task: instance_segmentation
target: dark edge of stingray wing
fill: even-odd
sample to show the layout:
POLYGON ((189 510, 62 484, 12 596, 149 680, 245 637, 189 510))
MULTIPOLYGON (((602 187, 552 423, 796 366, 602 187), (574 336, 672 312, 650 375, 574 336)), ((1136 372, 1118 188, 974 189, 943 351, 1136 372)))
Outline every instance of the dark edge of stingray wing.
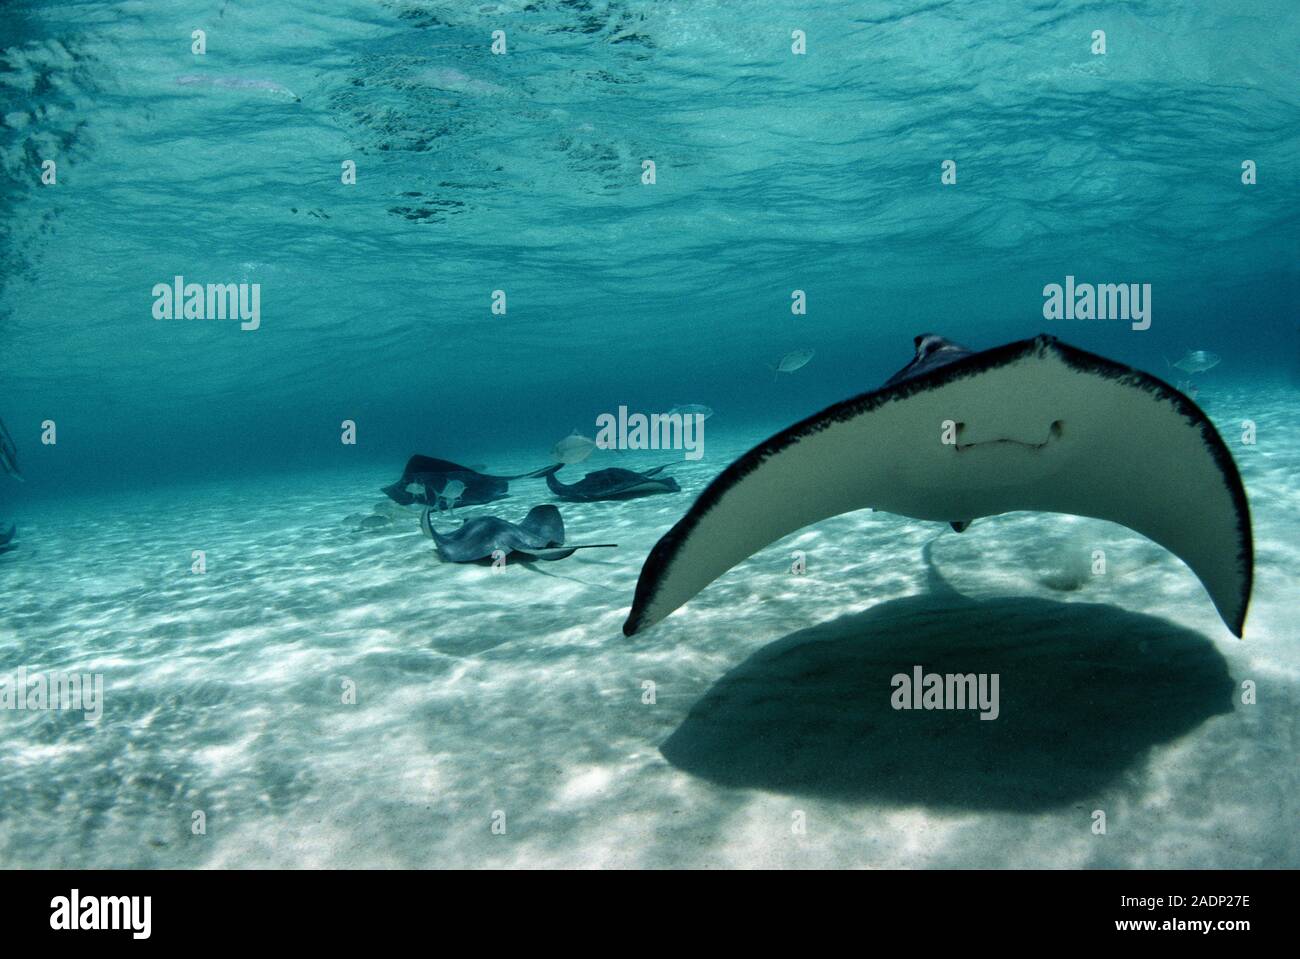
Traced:
POLYGON ((1030 343, 1043 341, 1043 348, 1051 348, 1066 365, 1082 372, 1113 380, 1124 380, 1127 386, 1141 389, 1171 404, 1188 425, 1199 433, 1204 449, 1208 452, 1232 501, 1235 525, 1237 553, 1234 557, 1241 583, 1238 606, 1232 619, 1219 612, 1230 631, 1242 639, 1253 587, 1254 569, 1253 525, 1247 495, 1235 460, 1217 429, 1197 404, 1182 392, 1154 375, 1060 342, 1054 337, 1043 334, 1030 343))
POLYGON ((1053 350, 1067 366, 1110 379, 1126 379, 1131 384, 1169 402, 1190 425, 1196 427, 1233 500, 1239 548, 1236 559, 1243 580, 1239 614, 1227 624, 1234 634, 1241 637, 1253 583, 1253 540, 1249 508, 1241 478, 1231 454, 1214 426, 1194 402, 1172 386, 1150 374, 1062 343, 1049 334, 970 354, 930 372, 843 400, 782 430, 738 458, 705 488, 685 516, 654 545, 643 566, 623 633, 630 637, 646 625, 647 612, 679 549, 704 516, 711 511, 731 487, 770 458, 805 437, 879 407, 1003 365, 1030 354, 1053 350))

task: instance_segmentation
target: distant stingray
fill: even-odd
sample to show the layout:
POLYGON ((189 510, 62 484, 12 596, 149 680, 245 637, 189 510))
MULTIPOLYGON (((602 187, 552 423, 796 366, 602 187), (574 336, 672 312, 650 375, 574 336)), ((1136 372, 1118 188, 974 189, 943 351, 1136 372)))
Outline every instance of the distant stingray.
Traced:
POLYGON ((542 505, 533 508, 519 525, 513 524, 495 517, 479 517, 468 521, 453 531, 443 533, 432 527, 432 507, 426 507, 421 516, 421 529, 435 541, 438 554, 444 559, 456 563, 468 563, 493 558, 498 551, 506 556, 516 553, 548 561, 566 558, 578 549, 591 548, 614 548, 617 544, 592 544, 564 546, 565 532, 561 515, 554 505, 542 505))
POLYGON ((669 411, 669 415, 698 416, 703 419, 707 419, 715 413, 710 407, 700 404, 677 404, 669 411))
POLYGON ((440 491, 445 490, 450 482, 457 481, 464 485, 455 503, 464 506, 486 504, 502 498, 508 494, 509 480, 542 476, 544 469, 524 474, 501 476, 485 474, 453 462, 416 454, 409 459, 398 481, 381 490, 399 505, 436 503, 440 491))
POLYGON ((301 97, 282 85, 274 81, 234 76, 208 76, 192 74, 175 77, 177 85, 214 87, 226 89, 268 92, 291 99, 295 102, 301 102, 301 97))
POLYGON ((497 96, 508 92, 506 88, 494 83, 472 77, 455 68, 449 67, 439 67, 429 69, 417 74, 414 78, 417 83, 426 84, 441 90, 457 93, 466 93, 478 96, 497 96))
POLYGON ((1166 359, 1166 364, 1189 374, 1202 373, 1218 365, 1221 361, 1219 356, 1211 352, 1200 350, 1195 351, 1187 350, 1184 356, 1175 363, 1171 363, 1166 359))
POLYGON ((11 544, 16 532, 16 525, 11 525, 7 532, 0 529, 0 553, 7 552, 15 547, 11 544))
POLYGON ((18 464, 15 444, 2 421, 0 421, 0 469, 12 476, 21 482, 23 478, 18 464))
POLYGON ((547 484, 551 491, 564 500, 579 502, 631 499, 653 494, 680 492, 680 487, 674 478, 656 476, 667 467, 660 466, 644 472, 640 472, 619 468, 610 468, 587 474, 581 481, 573 484, 560 483, 554 474, 562 467, 558 465, 548 469, 545 473, 547 484))

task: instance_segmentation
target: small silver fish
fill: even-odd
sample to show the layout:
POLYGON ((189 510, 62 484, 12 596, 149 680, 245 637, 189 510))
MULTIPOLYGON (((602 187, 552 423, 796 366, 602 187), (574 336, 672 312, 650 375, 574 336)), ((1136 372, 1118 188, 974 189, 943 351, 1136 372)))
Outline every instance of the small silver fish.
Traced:
POLYGON ((1220 357, 1216 354, 1206 351, 1194 351, 1188 350, 1183 358, 1170 365, 1189 374, 1204 372, 1220 364, 1220 357))
POLYGON ((575 430, 571 435, 555 444, 552 451, 552 457, 556 462, 569 465, 584 461, 589 458, 596 447, 595 441, 581 435, 575 430))
POLYGON ((777 374, 784 373, 792 373, 804 367, 815 356, 815 349, 800 349, 789 352, 781 358, 776 366, 771 367, 777 374))
POLYGON ((461 480, 452 479, 447 482, 437 497, 440 511, 445 508, 454 513, 455 503, 460 499, 466 488, 465 484, 461 480))

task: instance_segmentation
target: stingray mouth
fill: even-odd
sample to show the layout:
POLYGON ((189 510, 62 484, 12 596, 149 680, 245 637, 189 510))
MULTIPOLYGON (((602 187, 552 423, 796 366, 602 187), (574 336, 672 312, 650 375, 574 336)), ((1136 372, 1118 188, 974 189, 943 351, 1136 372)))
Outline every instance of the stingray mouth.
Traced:
POLYGON ((1057 440, 1063 435, 1063 420, 1054 420, 1047 429, 1045 438, 1040 441, 1005 437, 969 442, 962 442, 962 432, 967 424, 960 422, 955 423, 955 441, 952 445, 957 452, 976 448, 1007 445, 1020 447, 1030 450, 1040 450, 1046 448, 1052 441, 1057 440))

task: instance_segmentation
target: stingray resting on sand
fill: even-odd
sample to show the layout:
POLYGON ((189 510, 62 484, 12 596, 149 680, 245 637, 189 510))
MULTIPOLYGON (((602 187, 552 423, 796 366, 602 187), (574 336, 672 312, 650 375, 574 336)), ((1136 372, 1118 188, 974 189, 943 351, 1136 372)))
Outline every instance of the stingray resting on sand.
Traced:
POLYGON ((549 489, 562 500, 578 502, 588 502, 606 500, 623 500, 661 493, 680 492, 680 487, 674 478, 657 476, 667 466, 659 466, 644 472, 640 472, 619 468, 610 468, 589 473, 579 482, 572 484, 560 483, 555 474, 561 467, 557 464, 545 471, 546 481, 549 489))
POLYGON ((506 557, 515 553, 542 560, 559 560, 569 556, 578 549, 599 548, 614 548, 617 544, 564 545, 565 533, 563 521, 558 509, 553 504, 533 507, 521 523, 516 525, 495 517, 479 517, 468 521, 455 530, 443 533, 432 526, 432 507, 426 507, 421 516, 421 529, 435 541, 438 554, 444 559, 456 563, 469 563, 493 558, 497 552, 506 557))
POLYGON ((774 435, 735 461, 706 488, 687 514, 652 549, 641 572, 624 632, 629 636, 661 620, 738 563, 786 535, 825 518, 868 507, 918 519, 951 523, 960 533, 973 519, 1019 510, 1072 514, 1116 522, 1150 539, 1179 557, 1200 580, 1229 630, 1241 637, 1253 582, 1253 531, 1242 481, 1227 446, 1205 414, 1186 396, 1154 376, 1062 343, 1048 334, 975 353, 935 335, 916 336, 914 359, 881 388, 844 400, 774 435))
POLYGON ((460 494, 454 498, 455 505, 466 506, 487 504, 507 495, 510 480, 542 476, 549 467, 523 474, 508 476, 498 476, 482 473, 471 468, 448 461, 416 454, 409 459, 399 480, 381 490, 395 502, 403 506, 415 503, 437 504, 451 483, 458 482, 463 486, 451 486, 460 494))

